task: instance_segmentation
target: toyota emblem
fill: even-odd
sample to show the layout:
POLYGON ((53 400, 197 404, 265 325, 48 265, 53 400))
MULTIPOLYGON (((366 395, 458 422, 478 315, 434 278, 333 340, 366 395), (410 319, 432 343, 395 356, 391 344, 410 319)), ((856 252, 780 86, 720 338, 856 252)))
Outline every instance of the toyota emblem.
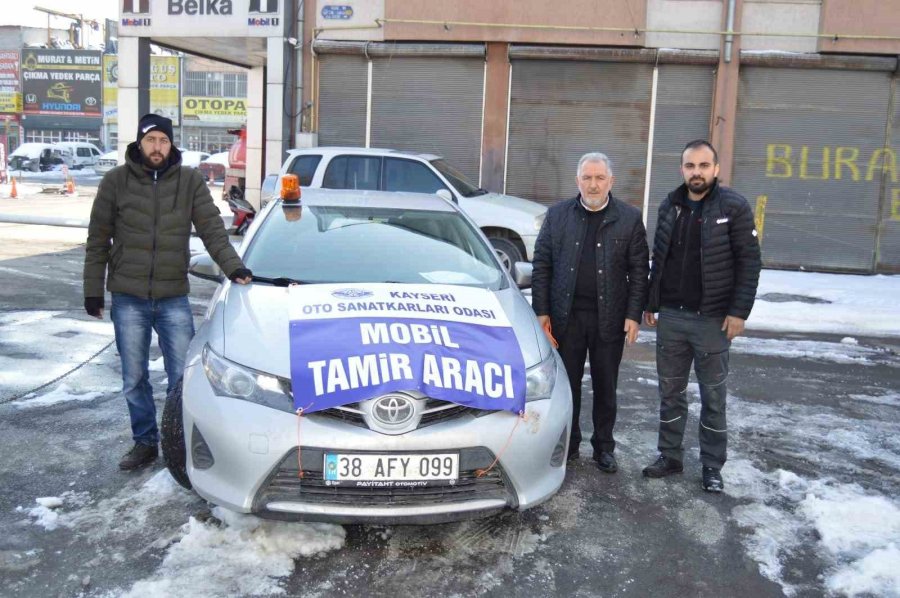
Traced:
POLYGON ((390 426, 398 426, 409 422, 415 414, 415 409, 412 401, 406 397, 392 394, 379 398, 375 403, 372 409, 372 414, 375 419, 381 423, 390 426))

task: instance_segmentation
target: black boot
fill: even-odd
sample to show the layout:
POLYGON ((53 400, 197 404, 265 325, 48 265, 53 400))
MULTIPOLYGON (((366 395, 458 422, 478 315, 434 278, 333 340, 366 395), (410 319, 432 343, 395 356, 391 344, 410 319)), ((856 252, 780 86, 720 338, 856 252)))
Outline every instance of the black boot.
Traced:
POLYGON ((702 469, 702 489, 708 492, 722 492, 724 488, 724 483, 719 469, 705 466, 702 469))
POLYGON ((646 477, 655 478, 659 478, 667 476, 671 474, 683 472, 683 463, 674 459, 669 458, 660 454, 656 461, 652 464, 644 468, 642 473, 646 477))
POLYGON ((613 454, 609 452, 601 452, 599 456, 595 458, 595 461, 599 470, 605 473, 614 473, 618 470, 616 460, 613 454))
POLYGON ((129 471, 143 467, 151 463, 157 459, 158 455, 158 450, 157 445, 149 445, 137 443, 123 456, 119 463, 119 469, 129 471))

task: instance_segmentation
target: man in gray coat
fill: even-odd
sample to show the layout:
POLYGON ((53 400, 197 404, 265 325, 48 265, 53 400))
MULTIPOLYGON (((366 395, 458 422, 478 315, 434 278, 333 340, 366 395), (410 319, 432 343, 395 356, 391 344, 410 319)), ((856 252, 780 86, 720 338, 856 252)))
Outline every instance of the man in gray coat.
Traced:
POLYGON ((122 367, 123 391, 129 409, 134 445, 118 464, 122 470, 132 470, 149 464, 157 458, 159 436, 152 390, 149 380, 149 351, 152 330, 156 330, 168 380, 167 395, 183 375, 186 352, 194 333, 193 318, 188 298, 187 270, 190 257, 189 244, 192 224, 212 257, 232 281, 245 285, 252 280, 252 274, 244 265, 230 243, 218 210, 199 171, 181 165, 181 153, 173 145, 172 120, 155 114, 147 114, 140 119, 136 141, 128 145, 125 164, 112 169, 102 178, 91 212, 84 268, 84 306, 89 315, 102 319, 104 305, 104 282, 112 297, 111 316, 122 367))

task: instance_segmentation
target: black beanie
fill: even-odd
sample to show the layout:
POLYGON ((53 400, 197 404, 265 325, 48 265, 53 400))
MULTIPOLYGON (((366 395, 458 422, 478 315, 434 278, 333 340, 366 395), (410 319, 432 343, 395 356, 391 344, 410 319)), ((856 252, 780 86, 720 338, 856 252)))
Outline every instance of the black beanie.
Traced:
POLYGON ((167 135, 170 141, 174 143, 173 125, 172 120, 161 115, 150 113, 141 117, 139 124, 136 141, 140 144, 143 137, 148 133, 155 130, 160 131, 167 135))

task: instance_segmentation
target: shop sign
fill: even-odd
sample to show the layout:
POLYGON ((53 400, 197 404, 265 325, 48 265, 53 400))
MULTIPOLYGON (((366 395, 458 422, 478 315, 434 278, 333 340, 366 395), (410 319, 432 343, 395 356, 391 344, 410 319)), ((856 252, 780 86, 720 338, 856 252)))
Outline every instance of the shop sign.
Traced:
POLYGON ((183 113, 185 121, 194 120, 216 122, 241 122, 246 121, 247 113, 246 100, 242 98, 224 98, 216 97, 184 96, 182 103, 183 113))
POLYGON ((18 50, 2 50, 0 53, 0 113, 18 113, 22 111, 22 98, 20 82, 19 63, 19 59, 20 55, 18 50))
POLYGON ((41 49, 28 49, 22 51, 21 67, 24 99, 23 112, 27 115, 56 115, 101 117, 102 77, 102 64, 100 51, 41 49))

